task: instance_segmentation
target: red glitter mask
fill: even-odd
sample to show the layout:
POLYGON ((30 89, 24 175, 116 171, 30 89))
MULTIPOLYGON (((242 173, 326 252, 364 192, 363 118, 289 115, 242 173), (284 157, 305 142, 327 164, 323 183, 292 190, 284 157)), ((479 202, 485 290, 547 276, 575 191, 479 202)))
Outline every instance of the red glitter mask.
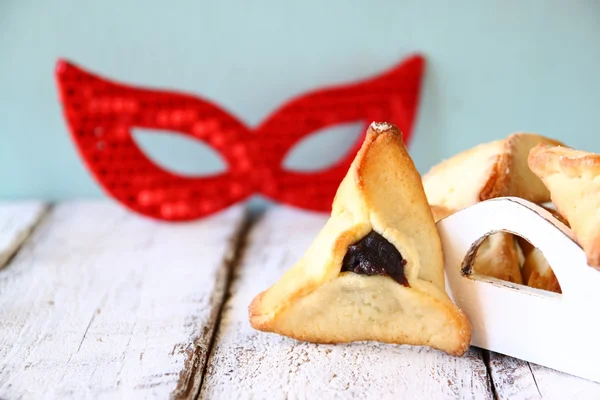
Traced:
POLYGON ((255 128, 251 128, 215 104, 199 97, 175 92, 139 88, 104 79, 63 60, 57 62, 56 75, 60 98, 72 138, 87 167, 106 193, 135 212, 160 220, 181 221, 197 219, 219 211, 256 194, 261 194, 276 201, 305 209, 324 212, 330 211, 333 197, 363 140, 362 135, 344 158, 332 166, 318 172, 300 172, 283 169, 282 163, 286 155, 297 142, 318 130, 338 124, 363 121, 365 129, 373 121, 392 122, 402 130, 405 142, 410 140, 418 102, 425 61, 422 56, 414 55, 378 77, 356 83, 317 90, 293 99, 282 106, 255 128), (206 143, 220 153, 229 165, 227 171, 221 174, 199 177, 179 176, 158 166, 143 153, 133 139, 131 129, 138 127, 174 131, 206 143))

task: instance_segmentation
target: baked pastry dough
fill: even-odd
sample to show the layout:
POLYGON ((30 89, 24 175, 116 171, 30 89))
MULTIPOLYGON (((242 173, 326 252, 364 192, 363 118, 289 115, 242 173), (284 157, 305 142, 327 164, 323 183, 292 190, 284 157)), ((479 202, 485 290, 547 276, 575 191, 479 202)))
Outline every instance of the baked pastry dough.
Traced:
POLYGON ((404 145, 400 131, 391 124, 373 123, 368 130, 364 143, 339 187, 333 203, 331 216, 302 258, 271 287, 257 296, 249 306, 250 323, 256 329, 280 334, 301 340, 320 343, 333 343, 372 340, 390 343, 428 346, 456 355, 463 355, 470 345, 470 325, 466 317, 451 301, 445 291, 441 242, 425 197, 420 177, 404 145))
POLYGON ((528 169, 527 162, 529 150, 539 143, 558 145, 562 143, 537 134, 525 133, 514 133, 504 139, 482 144, 458 154, 433 167, 423 178, 423 184, 429 203, 457 211, 482 201, 498 197, 509 196, 517 196, 536 203, 548 202, 550 198, 548 190, 538 178, 528 169))
POLYGON ((549 190, 554 204, 562 216, 566 218, 576 239, 586 253, 588 265, 600 268, 600 155, 576 150, 560 146, 547 146, 539 145, 531 150, 528 161, 531 169, 536 175, 540 177, 549 190))
MULTIPOLYGON (((521 284, 522 282, 521 269, 520 269, 522 254, 514 236, 506 232, 496 232, 487 237, 480 245, 477 251, 474 262, 472 266, 474 271, 481 274, 503 280, 521 284)), ((440 220, 453 213, 453 211, 445 207, 437 205, 431 205, 432 212, 436 223, 440 220)))
POLYGON ((480 274, 519 284, 523 283, 521 274, 520 261, 522 254, 515 238, 512 234, 505 232, 496 232, 487 237, 478 248, 473 266, 473 270, 480 274))
POLYGON ((434 222, 436 223, 440 220, 454 213, 455 211, 443 206, 432 204, 430 207, 434 218, 434 222))
POLYGON ((526 256, 522 272, 524 281, 528 286, 540 289, 561 293, 561 289, 557 279, 545 257, 539 249, 533 248, 526 256))

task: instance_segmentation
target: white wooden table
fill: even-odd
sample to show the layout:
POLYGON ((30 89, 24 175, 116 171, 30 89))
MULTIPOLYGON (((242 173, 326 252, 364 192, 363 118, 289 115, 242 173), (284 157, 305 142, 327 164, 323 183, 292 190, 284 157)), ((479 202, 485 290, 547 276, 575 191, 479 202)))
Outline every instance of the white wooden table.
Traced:
POLYGON ((448 398, 501 399, 571 398, 600 400, 600 385, 515 359, 473 348, 461 359, 424 348, 367 343, 340 345, 314 345, 251 330, 246 309, 253 296, 277 280, 283 271, 299 258, 327 217, 283 207, 274 207, 253 221, 241 205, 202 221, 172 225, 141 218, 108 201, 85 201, 47 205, 40 202, 0 203, 0 273, 0 399, 75 398, 191 398, 214 399, 253 398, 307 398, 444 399, 448 398))

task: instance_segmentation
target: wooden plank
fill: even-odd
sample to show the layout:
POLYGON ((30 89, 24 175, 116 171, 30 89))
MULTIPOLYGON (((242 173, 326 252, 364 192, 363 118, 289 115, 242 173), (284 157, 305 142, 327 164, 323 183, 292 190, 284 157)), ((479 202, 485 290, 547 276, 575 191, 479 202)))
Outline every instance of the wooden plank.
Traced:
POLYGON ((197 393, 211 337, 224 294, 236 237, 245 215, 243 207, 235 207, 206 220, 180 224, 167 224, 140 217, 111 202, 66 202, 55 207, 8 267, 0 272, 0 398, 111 398, 170 397, 193 398, 197 393))
POLYGON ((221 322, 201 390, 200 398, 210 399, 249 398, 350 398, 354 397, 419 399, 432 398, 493 398, 485 364, 478 349, 472 349, 462 358, 449 356, 437 351, 422 348, 374 343, 357 343, 341 345, 319 345, 299 342, 281 336, 254 331, 249 325, 247 307, 254 296, 276 281, 286 269, 299 259, 325 221, 327 217, 281 207, 270 210, 253 228, 230 290, 231 296, 225 304, 221 322))
POLYGON ((2 201, 0 204, 0 268, 2 268, 8 261, 13 256, 30 234, 46 212, 48 208, 46 204, 40 201, 2 201))
POLYGON ((512 399, 516 398, 531 399, 551 398, 556 399, 574 398, 579 399, 600 399, 600 384, 596 383, 528 362, 496 353, 490 351, 489 359, 489 365, 493 383, 498 399, 512 399))

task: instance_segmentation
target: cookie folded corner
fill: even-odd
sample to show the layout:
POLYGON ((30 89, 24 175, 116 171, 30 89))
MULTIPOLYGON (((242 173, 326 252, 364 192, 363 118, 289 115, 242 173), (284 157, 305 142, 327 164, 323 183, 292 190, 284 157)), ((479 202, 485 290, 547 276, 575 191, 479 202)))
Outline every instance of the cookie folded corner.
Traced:
POLYGON ((372 123, 363 143, 335 196, 330 217, 299 261, 283 274, 278 282, 254 298, 249 307, 250 324, 257 330, 276 333, 300 340, 318 343, 339 343, 359 341, 375 341, 431 347, 455 355, 463 355, 470 345, 471 327, 464 313, 452 303, 445 290, 441 242, 423 188, 420 176, 404 145, 401 132, 394 125, 386 123, 372 123))
POLYGON ((593 267, 600 267, 600 154, 591 153, 560 146, 551 146, 540 144, 529 151, 528 164, 530 168, 543 182, 550 192, 552 201, 562 217, 567 220, 575 238, 585 252, 588 264, 593 267))

